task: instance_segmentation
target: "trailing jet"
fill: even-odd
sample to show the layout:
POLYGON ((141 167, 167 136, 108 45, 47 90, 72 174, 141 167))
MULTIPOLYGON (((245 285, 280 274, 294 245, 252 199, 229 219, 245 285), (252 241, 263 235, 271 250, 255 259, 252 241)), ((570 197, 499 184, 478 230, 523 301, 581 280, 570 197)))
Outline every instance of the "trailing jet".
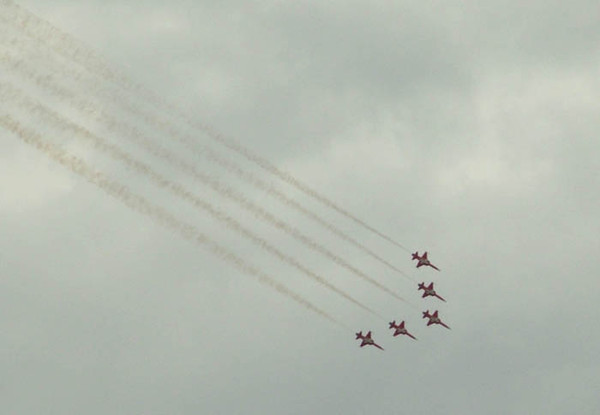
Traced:
POLYGON ((416 267, 418 268, 422 266, 428 266, 440 271, 440 270, 429 261, 427 257, 428 253, 424 252, 422 256, 419 256, 418 251, 416 251, 416 252, 412 254, 412 260, 418 260, 418 263, 416 267))
POLYGON ((418 284, 418 290, 423 290, 424 292, 422 296, 422 298, 424 298, 428 296, 434 296, 441 300, 445 302, 446 300, 437 294, 435 290, 434 289, 434 283, 432 282, 426 287, 423 282, 418 284))
POLYGON ((429 326, 433 324, 438 324, 443 326, 448 329, 450 329, 450 327, 443 323, 439 317, 438 316, 438 312, 437 310, 432 314, 429 313, 429 309, 428 311, 423 312, 423 318, 428 318, 429 320, 427 324, 427 326, 429 326))
POLYGON ((418 340, 413 335, 409 333, 405 327, 405 321, 403 321, 398 325, 396 325, 395 320, 394 321, 389 323, 389 328, 391 329, 395 329, 393 336, 397 336, 401 334, 406 335, 414 339, 414 340, 418 340))
POLYGON ((382 350, 384 350, 383 348, 375 343, 371 337, 371 331, 370 331, 365 335, 362 334, 362 331, 358 332, 360 333, 356 333, 356 339, 361 339, 362 341, 360 347, 364 347, 366 345, 371 345, 376 347, 382 350))

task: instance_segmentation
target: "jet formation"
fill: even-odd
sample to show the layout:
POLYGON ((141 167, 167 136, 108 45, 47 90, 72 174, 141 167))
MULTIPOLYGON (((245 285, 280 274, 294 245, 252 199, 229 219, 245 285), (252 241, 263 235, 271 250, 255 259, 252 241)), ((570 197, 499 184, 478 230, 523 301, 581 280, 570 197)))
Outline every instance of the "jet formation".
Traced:
MULTIPOLYGON (((426 286, 424 282, 418 284, 417 291, 423 291, 421 298, 434 297, 446 303, 446 300, 438 294, 434 288, 434 283, 432 282, 426 286)), ((389 323, 389 329, 394 330, 393 335, 395 337, 400 335, 404 335, 413 339, 413 340, 417 340, 417 338, 407 331, 404 319, 398 325, 395 320, 389 323)), ((422 319, 428 319, 427 326, 436 325, 440 325, 448 329, 451 329, 439 318, 439 311, 435 310, 432 315, 428 310, 422 313, 422 319)), ((414 252, 412 255, 412 260, 417 260, 418 262, 416 268, 427 266, 439 271, 441 270, 438 268, 429 261, 426 250, 420 257, 418 251, 414 252)), ((372 338, 372 331, 368 331, 366 335, 363 335, 361 330, 359 333, 356 333, 356 340, 361 340, 360 348, 369 345, 371 345, 383 350, 383 348, 374 342, 372 338)))

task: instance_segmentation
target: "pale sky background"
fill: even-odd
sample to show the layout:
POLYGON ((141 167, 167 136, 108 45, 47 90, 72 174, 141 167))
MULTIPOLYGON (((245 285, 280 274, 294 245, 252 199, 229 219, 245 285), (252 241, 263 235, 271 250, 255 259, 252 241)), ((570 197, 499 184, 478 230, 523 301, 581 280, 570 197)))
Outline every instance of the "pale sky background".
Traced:
POLYGON ((600 10, 596 1, 393 2, 389 1, 82 1, 2 0, 0 8, 0 118, 8 116, 201 231, 340 322, 332 323, 145 215, 140 214, 23 141, 0 124, 0 413, 25 415, 282 414, 600 414, 600 310, 598 306, 600 236, 600 10), (90 144, 83 136, 31 109, 38 103, 60 114, 61 120, 79 124, 188 190, 376 313, 372 314, 327 289, 245 237, 90 144), (210 139, 160 102, 129 86, 136 82, 290 174, 412 251, 425 249, 441 271, 415 269, 408 252, 388 242, 210 139), (220 181, 406 300, 402 302, 286 234, 130 140, 132 127, 188 165, 220 181), (269 194, 183 146, 176 138, 186 134, 314 213, 404 272, 398 273, 269 194), (353 332, 370 330, 386 351, 359 347, 353 332), (432 281, 447 303, 420 298, 415 285, 432 281), (420 311, 437 309, 452 330, 426 326, 420 311), (418 340, 392 337, 387 322, 404 320, 418 340), (129 79, 117 84, 93 71, 102 62, 129 79), (38 18, 74 37, 51 37, 38 18), (74 38, 84 43, 74 56, 74 38))

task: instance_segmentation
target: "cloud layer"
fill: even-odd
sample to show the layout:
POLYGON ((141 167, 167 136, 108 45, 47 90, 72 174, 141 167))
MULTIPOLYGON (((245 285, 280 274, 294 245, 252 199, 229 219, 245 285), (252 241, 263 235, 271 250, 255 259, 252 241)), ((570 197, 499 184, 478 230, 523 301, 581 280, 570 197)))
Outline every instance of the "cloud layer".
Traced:
POLYGON ((594 387, 598 365, 595 352, 600 344, 596 307, 600 186, 598 151, 600 36, 596 6, 592 1, 454 3, 324 2, 170 2, 46 2, 27 0, 18 4, 80 40, 115 68, 167 101, 182 106, 193 118, 256 153, 411 250, 427 251, 442 271, 415 269, 409 254, 222 146, 169 109, 76 63, 66 43, 49 44, 6 19, 14 11, 12 2, 1 2, 0 64, 4 82, 145 164, 156 174, 182 186, 382 316, 377 317, 356 306, 181 198, 158 188, 149 176, 83 140, 81 133, 52 122, 4 90, 1 111, 40 134, 40 138, 72 154, 195 228, 342 323, 335 325, 272 290, 146 216, 141 215, 21 141, 5 124, 0 133, 0 261, 3 345, 0 392, 6 412, 23 414, 306 413, 498 413, 596 414, 600 408, 594 387), (131 140, 132 130, 291 226, 408 301, 399 301, 222 194, 131 140), (400 274, 284 202, 292 200, 406 273, 400 274), (192 151, 176 138, 189 136, 244 172, 252 181, 192 151), (421 299, 415 288, 418 281, 433 282, 448 304, 421 299), (359 349, 352 332, 370 330, 386 351, 359 349), (425 326, 420 311, 437 309, 453 330, 425 326), (386 322, 403 320, 419 340, 392 337, 386 322), (270 187, 287 199, 264 192, 270 187))

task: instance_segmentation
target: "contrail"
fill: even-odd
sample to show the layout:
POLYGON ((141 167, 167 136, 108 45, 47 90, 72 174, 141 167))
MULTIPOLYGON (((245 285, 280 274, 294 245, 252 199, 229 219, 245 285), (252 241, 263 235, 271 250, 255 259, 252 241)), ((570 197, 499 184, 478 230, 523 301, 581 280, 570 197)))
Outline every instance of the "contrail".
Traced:
POLYGON ((205 248, 223 260, 233 265, 239 270, 258 278, 261 283, 267 285, 311 311, 338 325, 346 327, 328 314, 268 275, 232 252, 214 242, 192 225, 182 222, 165 210, 152 204, 144 198, 132 192, 125 186, 119 183, 108 179, 105 175, 91 167, 78 157, 69 154, 57 146, 40 138, 39 134, 25 128, 7 114, 0 116, 0 125, 9 130, 26 143, 34 147, 56 161, 100 188, 108 194, 118 199, 130 208, 153 219, 162 225, 176 232, 181 236, 205 248))
MULTIPOLYGON (((389 268, 414 281, 409 275, 377 254, 355 239, 347 235, 336 227, 305 207, 276 188, 270 185, 253 174, 244 170, 234 163, 217 154, 208 148, 203 148, 203 155, 240 179, 269 194, 287 206, 299 212, 308 218, 325 228, 339 238, 344 240, 362 251, 368 255, 389 268)), ((198 155, 201 151, 193 151, 198 155)))
POLYGON ((101 58, 92 51, 90 47, 79 41, 73 36, 64 32, 45 20, 10 0, 0 0, 0 5, 2 8, 0 15, 0 20, 17 28, 31 37, 47 45, 68 59, 78 63, 86 68, 91 69, 103 77, 111 80, 122 85, 132 85, 128 88, 132 88, 135 84, 126 76, 121 74, 114 70, 101 58))
MULTIPOLYGON (((376 316, 378 314, 329 282, 317 273, 307 268, 294 258, 282 252, 267 241, 249 230, 236 220, 220 211, 211 204, 197 197, 180 185, 169 180, 154 171, 150 166, 135 159, 123 150, 92 133, 88 130, 65 119, 60 115, 37 102, 27 98, 13 86, 0 82, 0 91, 2 95, 10 97, 10 102, 25 108, 32 114, 40 114, 48 122, 52 123, 63 131, 69 131, 79 138, 84 139, 96 149, 105 152, 113 158, 124 163, 149 179, 156 185, 166 190, 212 216, 240 234, 255 243, 268 252, 297 269, 320 284, 376 316)), ((402 299, 391 291, 386 290, 397 298, 402 299)), ((378 288, 386 288, 375 282, 378 288)))
MULTIPOLYGON (((92 116, 106 125, 113 130, 125 134, 134 142, 152 154, 168 162, 225 197, 234 201, 261 219, 287 233, 313 250, 320 253, 340 266, 389 293, 392 291, 323 246, 307 236, 291 225, 278 219, 271 213, 250 201, 240 193, 199 171, 191 164, 186 162, 164 148, 154 143, 136 129, 121 122, 115 121, 96 108, 88 101, 83 101, 75 98, 71 92, 52 83, 44 76, 38 76, 32 71, 25 68, 22 61, 14 61, 0 54, 0 62, 7 63, 16 70, 25 75, 39 86, 44 87, 63 100, 70 102, 75 107, 92 116)), ((394 295, 400 299, 399 295, 394 295)))
MULTIPOLYGON (((347 235, 334 226, 269 184, 258 178, 251 173, 244 170, 234 163, 218 154, 206 146, 197 144, 196 139, 175 129, 169 125, 127 103, 122 95, 116 98, 106 91, 94 91, 99 92, 131 113, 141 118, 145 123, 163 131, 175 138, 195 154, 220 166, 244 181, 265 192, 324 227, 337 236, 353 245, 381 263, 411 280, 416 281, 403 271, 381 257, 353 238, 347 235)), ((0 62, 33 81, 38 85, 50 90, 55 94, 66 100, 73 102, 75 107, 85 112, 114 129, 138 137, 142 135, 138 130, 122 122, 116 121, 88 101, 77 99, 75 94, 53 83, 49 77, 40 75, 33 70, 27 67, 27 62, 23 59, 6 54, 1 54, 0 62)), ((69 71, 63 68, 62 73, 70 79, 82 80, 82 75, 73 70, 69 71)), ((9 39, 8 42, 14 47, 20 48, 24 46, 23 42, 19 39, 9 39)), ((313 242, 313 248, 331 258, 330 252, 323 252, 324 247, 317 247, 313 242)), ((190 168, 182 166, 179 159, 176 164, 188 173, 196 176, 198 175, 190 172, 190 168)), ((291 230, 297 234, 300 232, 291 230)), ((302 235, 299 239, 305 239, 302 235)), ((172 157, 169 162, 173 162, 172 157)))
POLYGON ((410 250, 387 235, 379 231, 299 180, 289 173, 280 169, 264 158, 252 152, 248 148, 217 132, 212 128, 194 120, 178 107, 169 103, 164 99, 139 84, 132 81, 126 76, 113 69, 87 47, 69 35, 61 31, 49 23, 9 1, 5 0, 3 2, 12 13, 8 19, 13 24, 23 29, 30 35, 54 47, 64 56, 69 56, 74 61, 97 73, 106 79, 120 86, 124 86, 133 92, 152 102, 157 106, 163 106, 192 126, 223 146, 243 157, 327 207, 344 216, 383 239, 410 253, 410 250))
POLYGON ((357 224, 409 253, 410 250, 383 233, 379 231, 322 195, 297 179, 291 174, 280 169, 264 158, 252 152, 247 148, 237 143, 233 139, 228 138, 209 127, 195 121, 187 116, 182 112, 178 110, 178 115, 191 126, 207 134, 210 138, 256 164, 266 171, 272 174, 301 191, 308 196, 348 218, 357 224))

